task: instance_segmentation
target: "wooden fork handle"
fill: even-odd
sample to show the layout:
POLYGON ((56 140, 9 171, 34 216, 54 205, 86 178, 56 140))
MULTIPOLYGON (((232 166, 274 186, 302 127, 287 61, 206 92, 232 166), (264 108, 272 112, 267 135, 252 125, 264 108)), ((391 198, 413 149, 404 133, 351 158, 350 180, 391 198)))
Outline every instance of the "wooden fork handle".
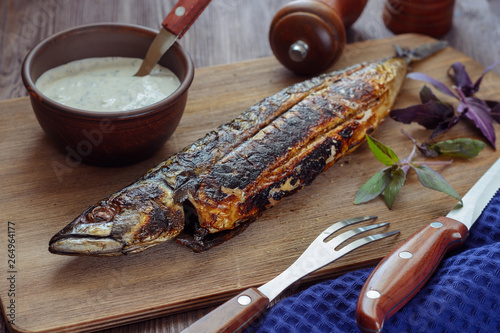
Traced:
POLYGON ((249 288, 231 299, 203 317, 181 332, 182 333, 225 333, 240 332, 251 324, 266 308, 269 303, 269 299, 255 288, 249 288))
POLYGON ((180 38, 185 33, 198 17, 210 2, 212 0, 179 0, 176 4, 172 10, 167 16, 162 23, 163 27, 180 38))

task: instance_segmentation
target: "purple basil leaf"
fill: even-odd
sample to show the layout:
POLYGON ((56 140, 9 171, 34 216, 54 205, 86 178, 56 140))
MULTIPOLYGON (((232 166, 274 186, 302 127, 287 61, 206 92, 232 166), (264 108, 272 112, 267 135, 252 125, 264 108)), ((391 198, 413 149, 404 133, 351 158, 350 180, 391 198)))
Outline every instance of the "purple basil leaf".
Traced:
POLYGON ((459 116, 454 116, 454 117, 446 121, 444 121, 437 126, 434 130, 430 137, 430 139, 432 139, 441 134, 447 131, 457 124, 459 122, 460 118, 459 116))
POLYGON ((470 96, 474 93, 473 89, 473 85, 468 74, 467 73, 463 64, 459 62, 455 62, 449 69, 448 74, 455 82, 456 86, 463 92, 465 96, 470 96), (452 74, 450 70, 452 70, 452 74))
POLYGON ((473 121, 476 126, 482 133, 494 148, 496 139, 495 132, 493 125, 493 119, 490 113, 490 109, 487 104, 483 100, 476 98, 471 97, 467 97, 463 102, 462 100, 457 108, 458 109, 468 110, 464 114, 465 116, 473 121))
POLYGON ((443 93, 453 97, 458 98, 446 85, 439 81, 423 73, 411 73, 407 75, 407 77, 415 80, 418 80, 427 82, 431 84, 437 89, 443 93))
POLYGON ((402 123, 409 124, 413 122, 417 122, 421 125, 428 129, 434 129, 444 118, 440 115, 435 113, 432 107, 430 107, 429 103, 410 106, 406 108, 393 110, 390 112, 390 116, 397 121, 402 123))
POLYGON ((490 109, 492 109, 496 107, 499 103, 500 102, 488 100, 484 100, 490 109))
POLYGON ((453 107, 447 103, 431 100, 424 104, 420 104, 401 109, 395 109, 390 112, 390 116, 397 121, 407 124, 412 122, 416 122, 428 129, 434 129, 438 127, 442 127, 444 122, 447 124, 455 118, 453 107))
POLYGON ((483 78, 485 74, 491 70, 499 63, 500 63, 500 60, 497 60, 496 62, 489 66, 484 70, 482 74, 477 80, 474 85, 472 89, 473 94, 474 93, 478 91, 483 78))
POLYGON ((492 104, 488 103, 491 109, 491 113, 490 113, 493 119, 498 123, 500 123, 500 103, 496 102, 496 104, 492 104))
POLYGON ((424 85, 421 90, 420 93, 420 98, 422 103, 424 104, 428 102, 429 101, 434 101, 438 102, 440 101, 434 94, 430 88, 425 85, 424 85))

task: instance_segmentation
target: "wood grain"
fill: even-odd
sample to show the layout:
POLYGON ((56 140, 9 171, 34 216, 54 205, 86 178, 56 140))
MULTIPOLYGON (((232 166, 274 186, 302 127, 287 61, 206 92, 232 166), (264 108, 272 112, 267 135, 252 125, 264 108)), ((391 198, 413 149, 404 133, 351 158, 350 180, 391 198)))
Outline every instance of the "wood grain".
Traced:
MULTIPOLYGON (((368 214, 379 214, 379 221, 391 221, 390 230, 401 229, 401 236, 384 240, 360 249, 306 278, 308 282, 334 277, 347 271, 372 265, 382 258, 393 246, 433 218, 445 214, 455 203, 454 199, 420 186, 414 174, 410 175, 391 212, 380 199, 358 207, 351 203, 357 190, 380 166, 365 145, 321 175, 311 186, 284 201, 266 213, 243 233, 230 241, 205 253, 197 254, 173 243, 167 243, 137 255, 111 258, 68 257, 53 255, 47 251, 47 243, 51 236, 93 202, 131 182, 168 155, 177 151, 220 124, 229 120, 257 101, 300 79, 281 67, 273 57, 199 69, 190 91, 187 109, 178 129, 162 150, 152 159, 131 167, 106 169, 79 165, 58 176, 53 163, 66 164, 65 158, 52 147, 37 124, 26 98, 1 102, 2 118, 0 125, 0 181, 2 185, 1 220, 16 222, 19 268, 16 329, 36 332, 91 331, 161 316, 179 313, 220 303, 242 290, 263 284, 287 267, 325 227, 340 219, 368 214)), ((392 45, 414 46, 430 40, 425 36, 403 35, 392 39, 369 41, 350 45, 336 66, 340 68, 360 61, 392 55, 392 45)), ((488 147, 475 160, 455 162, 452 166, 435 168, 463 195, 500 154, 488 147)), ((445 70, 454 60, 462 61, 474 77, 483 71, 483 66, 450 47, 426 61, 414 64, 413 70, 427 73, 448 83, 445 70)), ((389 143, 400 156, 410 153, 411 143, 400 134, 401 125, 387 119, 376 133, 378 140, 389 143)), ((396 107, 416 102, 421 83, 407 79, 399 96, 396 107)), ((492 73, 484 80, 484 97, 494 98, 500 91, 500 78, 492 73)), ((459 125, 450 135, 478 136, 477 131, 459 125)), ((8 288, 7 279, 0 279, 0 295, 3 303, 8 288)), ((418 138, 429 134, 412 126, 404 127, 418 138)), ((7 262, 4 250, 0 255, 0 262, 7 262)))
MULTIPOLYGON (((77 1, 57 0, 1 0, 0 8, 0 100, 27 96, 20 77, 21 64, 27 52, 41 40, 59 31, 83 24, 99 22, 127 22, 159 29, 161 22, 176 1, 172 0, 81 0, 77 1)), ((288 0, 214 0, 182 39, 181 43, 189 52, 198 68, 243 61, 272 56, 267 37, 269 25, 273 16, 288 0)), ((479 62, 483 66, 488 66, 498 59, 500 52, 500 43, 491 42, 500 40, 500 2, 496 0, 456 0, 453 26, 450 32, 441 38, 448 41, 453 47, 479 62)), ((24 122, 33 122, 29 115, 29 104, 15 100, 0 104, 1 129, 21 124, 17 130, 25 137, 37 133, 41 136, 28 142, 10 143, 4 131, 0 132, 0 143, 9 142, 9 146, 14 152, 10 159, 2 161, 2 174, 8 164, 16 165, 19 156, 28 151, 35 162, 26 169, 9 168, 2 181, 19 172, 39 172, 43 167, 36 159, 41 153, 35 153, 25 145, 35 144, 43 151, 47 145, 36 126, 24 126, 24 122), (3 112, 13 102, 21 113, 11 116, 3 112)), ((210 309, 204 308, 102 331, 108 333, 141 332, 148 333, 178 332, 184 327, 207 313, 210 309)), ((383 25, 381 16, 384 0, 370 0, 360 18, 347 33, 348 42, 352 43, 367 40, 391 37, 392 33, 383 25)), ((146 163, 122 178, 109 171, 110 178, 103 177, 101 181, 113 189, 144 170, 150 165, 146 163)), ((71 185, 59 189, 78 200, 96 199, 101 194, 99 189, 90 195, 72 193, 71 185)), ((21 186, 19 190, 15 189, 13 195, 20 201, 32 200, 34 193, 26 197, 23 191, 30 191, 28 186, 21 186)), ((491 97, 498 89, 498 84, 490 81, 493 87, 490 91, 488 84, 483 84, 482 92, 491 97)), ((280 78, 268 79, 277 82, 290 74, 279 72, 280 78)), ((3 317, 0 321, 0 333, 6 332, 3 317)), ((233 105, 235 112, 247 106, 242 104, 233 105)), ((235 82, 229 75, 230 84, 226 84, 226 90, 235 82)), ((208 71, 223 72, 223 68, 208 69, 208 71)), ((417 99, 410 91, 405 98, 417 99)), ((215 125, 214 117, 206 116, 204 120, 210 120, 215 125)), ((483 67, 474 62, 475 72, 483 67)), ((261 95, 253 93, 252 102, 261 95)), ((493 70, 500 75, 500 65, 493 70)), ((223 98, 233 98, 228 91, 223 98)), ((202 130, 197 130, 195 135, 203 135, 202 130)), ((2 214, 2 223, 6 223, 6 216, 2 214)), ((8 190, 2 189, 2 203, 4 195, 8 190)), ((65 205, 58 203, 56 210, 65 205)), ((175 147, 189 141, 183 140, 175 147)), ((348 63, 343 56, 342 64, 348 63)), ((225 89, 218 88, 218 94, 225 89)), ((216 104, 212 101, 212 110, 216 104)), ((7 145, 1 145, 3 151, 7 145)))
MULTIPOLYGON (((120 22, 137 24, 158 29, 164 18, 174 6, 177 0, 81 0, 77 1, 57 0, 1 0, 0 8, 0 99, 16 98, 27 95, 19 74, 24 57, 39 41, 59 31, 84 24, 103 22, 120 22)), ((198 68, 242 61, 273 55, 268 41, 269 26, 275 13, 290 0, 213 0, 181 40, 182 46, 189 52, 198 68)), ((500 57, 500 43, 490 43, 500 40, 500 2, 496 0, 456 0, 453 28, 440 39, 446 40, 454 47, 485 66, 492 64, 500 57)), ((370 0, 358 21, 347 32, 347 41, 350 43, 373 39, 386 38, 394 35, 382 23, 382 12, 384 0, 370 0)), ((500 75, 500 65, 493 70, 500 75)))

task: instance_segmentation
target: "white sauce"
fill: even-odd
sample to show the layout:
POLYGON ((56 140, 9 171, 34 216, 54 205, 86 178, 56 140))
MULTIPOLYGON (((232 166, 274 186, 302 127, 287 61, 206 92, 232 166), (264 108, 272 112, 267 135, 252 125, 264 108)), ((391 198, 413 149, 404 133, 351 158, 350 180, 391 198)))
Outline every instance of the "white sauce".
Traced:
POLYGON ((84 110, 95 111, 121 111, 132 110, 156 103, 172 94, 180 86, 180 82, 173 72, 166 68, 158 65, 154 67, 150 75, 139 77, 132 76, 138 71, 143 59, 116 57, 105 57, 103 58, 91 58, 75 61, 49 70, 41 75, 36 82, 36 86, 45 96, 64 105, 84 110))

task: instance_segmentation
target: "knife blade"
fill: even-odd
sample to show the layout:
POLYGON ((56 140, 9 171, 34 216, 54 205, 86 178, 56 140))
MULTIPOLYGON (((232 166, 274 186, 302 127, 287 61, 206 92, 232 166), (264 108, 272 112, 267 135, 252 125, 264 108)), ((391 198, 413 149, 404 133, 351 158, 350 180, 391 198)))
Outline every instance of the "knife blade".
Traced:
POLYGON ((500 159, 498 159, 466 194, 460 203, 456 206, 445 216, 438 218, 418 231, 400 244, 377 265, 370 275, 362 288, 358 299, 356 311, 356 322, 361 332, 381 332, 384 322, 406 304, 426 283, 436 269, 446 253, 464 243, 471 227, 500 187, 500 159))
POLYGON ((135 76, 144 76, 149 74, 154 66, 173 44, 176 40, 181 38, 210 2, 212 0, 179 0, 171 11, 167 16, 162 23, 162 27, 150 46, 140 67, 135 76))

